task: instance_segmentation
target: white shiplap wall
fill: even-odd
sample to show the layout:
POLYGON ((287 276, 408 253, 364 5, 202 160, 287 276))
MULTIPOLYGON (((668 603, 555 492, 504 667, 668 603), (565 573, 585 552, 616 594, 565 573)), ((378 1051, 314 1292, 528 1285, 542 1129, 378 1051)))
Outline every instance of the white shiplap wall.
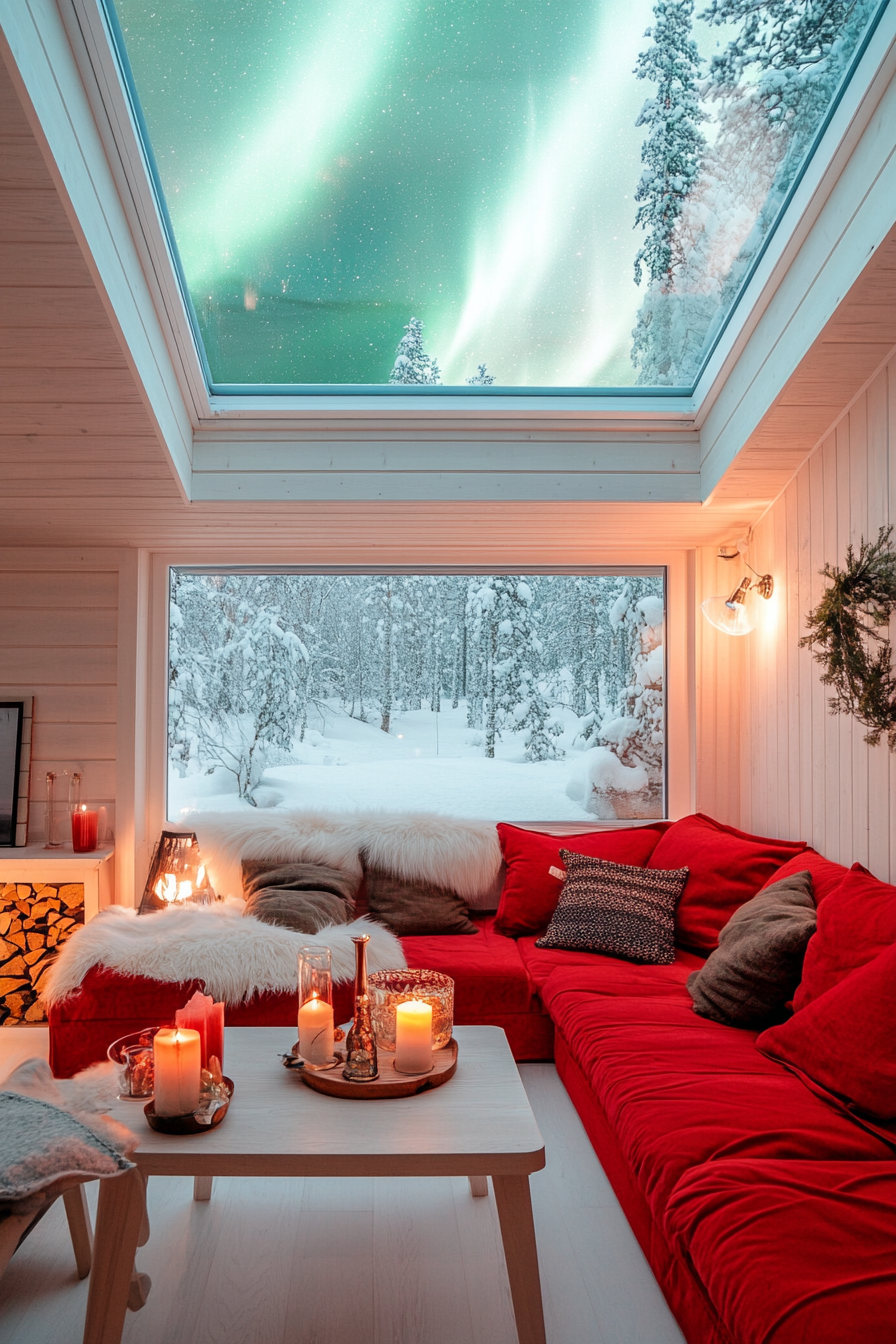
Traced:
POLYGON ((45 778, 48 770, 83 771, 82 798, 106 807, 114 827, 116 788, 116 757, 118 606, 118 552, 0 548, 0 699, 34 695, 34 738, 31 770, 29 843, 44 837, 45 778))
MULTIPOLYGON (((869 384, 804 465, 756 529, 748 558, 757 569, 773 573, 777 590, 755 631, 745 641, 744 701, 740 721, 740 825, 760 833, 806 839, 827 856, 842 863, 863 862, 880 878, 896 881, 896 752, 890 752, 885 741, 873 749, 864 743, 865 730, 850 717, 830 715, 818 664, 797 644, 805 629, 805 615, 819 601, 825 582, 819 572, 825 563, 842 565, 848 543, 876 537, 880 526, 896 522, 896 360, 894 356, 869 384)), ((896 619, 890 633, 896 642, 896 619)))

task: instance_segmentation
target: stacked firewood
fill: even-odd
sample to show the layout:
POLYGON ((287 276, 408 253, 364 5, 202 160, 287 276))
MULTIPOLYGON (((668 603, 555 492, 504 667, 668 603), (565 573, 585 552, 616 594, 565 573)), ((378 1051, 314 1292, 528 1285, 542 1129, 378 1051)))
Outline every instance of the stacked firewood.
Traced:
POLYGON ((40 997, 42 983, 59 947, 84 920, 84 888, 82 883, 49 884, 20 882, 0 884, 0 1024, 18 1021, 35 1022, 46 1020, 40 997))

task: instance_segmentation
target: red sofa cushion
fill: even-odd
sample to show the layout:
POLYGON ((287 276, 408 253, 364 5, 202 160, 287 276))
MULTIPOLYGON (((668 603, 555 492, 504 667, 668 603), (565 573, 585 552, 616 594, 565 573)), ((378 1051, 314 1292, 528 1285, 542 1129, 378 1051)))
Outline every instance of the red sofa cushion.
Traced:
POLYGON ((736 1344, 832 1344, 891 1344, 896 1336, 896 1162, 756 1161, 713 1161, 685 1173, 670 1199, 663 1224, 674 1246, 688 1258, 712 1305, 732 1331, 736 1344))
POLYGON ((850 869, 825 858, 812 848, 808 847, 803 851, 790 859, 774 872, 763 885, 763 889, 768 886, 797 873, 809 871, 812 878, 812 893, 816 906, 836 889, 848 874, 850 869))
POLYGON ((557 906, 564 881, 550 874, 550 867, 564 868, 559 852, 563 848, 592 857, 643 867, 666 827, 665 823, 612 831, 603 831, 561 836, 526 830, 500 822, 497 827, 506 870, 504 883, 495 922, 496 931, 512 939, 527 934, 540 934, 547 928, 557 906))
POLYGON ((684 985, 691 972, 705 965, 702 955, 675 948, 675 963, 667 965, 641 965, 602 954, 559 949, 537 948, 535 936, 527 936, 517 940, 517 946, 529 977, 539 992, 547 993, 546 987, 555 971, 575 970, 577 979, 582 986, 600 994, 624 994, 635 997, 668 992, 670 987, 684 985))
POLYGON ((614 1130, 621 1149, 655 1217, 661 1219, 672 1189, 686 1170, 705 1161, 733 1158, 884 1160, 892 1154, 889 1146, 811 1093, 794 1075, 755 1050, 755 1033, 718 1024, 696 1016, 684 986, 670 987, 667 994, 650 997, 599 996, 579 984, 577 969, 555 972, 545 987, 545 997, 559 1034, 566 1042, 614 1130))
POLYGON ((513 1013, 541 1011, 540 1005, 533 1005, 533 992, 515 941, 496 933, 494 915, 472 915, 479 930, 478 938, 453 935, 407 936, 401 941, 409 966, 435 970, 450 975, 455 980, 455 1020, 460 1024, 487 1024, 494 1013, 513 1013))
POLYGON ((896 1120, 896 1038, 893 1031, 896 1020, 896 943, 786 1021, 763 1032, 755 1043, 762 1053, 798 1070, 801 1075, 877 1120, 896 1120))
POLYGON ((827 896, 819 910, 817 928, 807 947, 801 982, 794 997, 794 1011, 798 1012, 841 981, 846 976, 871 960, 896 941, 896 887, 880 881, 858 863, 845 874, 843 881, 827 896))
POLYGON ((647 868, 689 869, 689 876, 676 913, 676 941, 689 948, 709 952, 718 946, 718 935, 736 909, 753 897, 784 863, 807 848, 805 842, 790 842, 754 836, 714 821, 700 813, 678 820, 664 833, 647 861, 647 868))

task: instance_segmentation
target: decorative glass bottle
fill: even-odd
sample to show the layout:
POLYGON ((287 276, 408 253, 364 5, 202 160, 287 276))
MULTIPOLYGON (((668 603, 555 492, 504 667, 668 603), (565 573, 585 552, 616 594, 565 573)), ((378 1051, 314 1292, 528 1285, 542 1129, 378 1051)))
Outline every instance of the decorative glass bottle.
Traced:
POLYGON ((371 1009, 367 980, 367 953, 368 935, 353 936, 356 952, 355 1003, 354 1018, 346 1038, 346 1063, 342 1074, 346 1080, 360 1082, 371 1081, 378 1077, 378 1070, 376 1040, 371 1017, 371 1009))
POLYGON ((64 834, 62 822, 62 814, 56 795, 57 773, 49 770, 46 775, 46 811, 45 818, 46 840, 45 848, 61 848, 64 843, 64 834))

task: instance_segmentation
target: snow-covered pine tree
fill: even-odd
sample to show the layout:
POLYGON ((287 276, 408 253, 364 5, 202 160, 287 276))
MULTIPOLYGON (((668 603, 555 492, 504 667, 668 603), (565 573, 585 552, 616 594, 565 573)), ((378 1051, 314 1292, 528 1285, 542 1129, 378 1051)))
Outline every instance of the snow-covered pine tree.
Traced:
POLYGON ((640 54, 634 72, 638 78, 656 82, 656 94, 645 101, 635 125, 648 127, 641 155, 644 170, 634 197, 639 203, 635 225, 646 230, 646 238, 635 258, 635 280, 639 284, 645 269, 650 282, 670 292, 674 287, 675 273, 684 260, 675 229, 684 204, 698 177, 706 139, 698 127, 705 117, 698 94, 699 54, 691 34, 694 0, 656 0, 653 27, 644 35, 653 37, 653 45, 640 54))
POLYGON ((478 366, 476 374, 466 380, 468 385, 479 385, 486 386, 494 384, 496 378, 488 373, 486 364, 483 363, 478 366))
POLYGON ((563 754, 556 744, 552 714, 539 683, 542 666, 543 645, 536 628, 533 610, 534 595, 531 585, 521 576, 493 576, 489 585, 496 597, 489 610, 492 632, 494 698, 497 728, 525 732, 525 756, 528 761, 541 761, 561 758, 563 754))
POLYGON ((423 323, 413 316, 404 329, 404 334, 397 348, 395 361, 389 380, 391 385, 437 385, 441 383, 441 376, 438 363, 426 353, 423 342, 423 323))

